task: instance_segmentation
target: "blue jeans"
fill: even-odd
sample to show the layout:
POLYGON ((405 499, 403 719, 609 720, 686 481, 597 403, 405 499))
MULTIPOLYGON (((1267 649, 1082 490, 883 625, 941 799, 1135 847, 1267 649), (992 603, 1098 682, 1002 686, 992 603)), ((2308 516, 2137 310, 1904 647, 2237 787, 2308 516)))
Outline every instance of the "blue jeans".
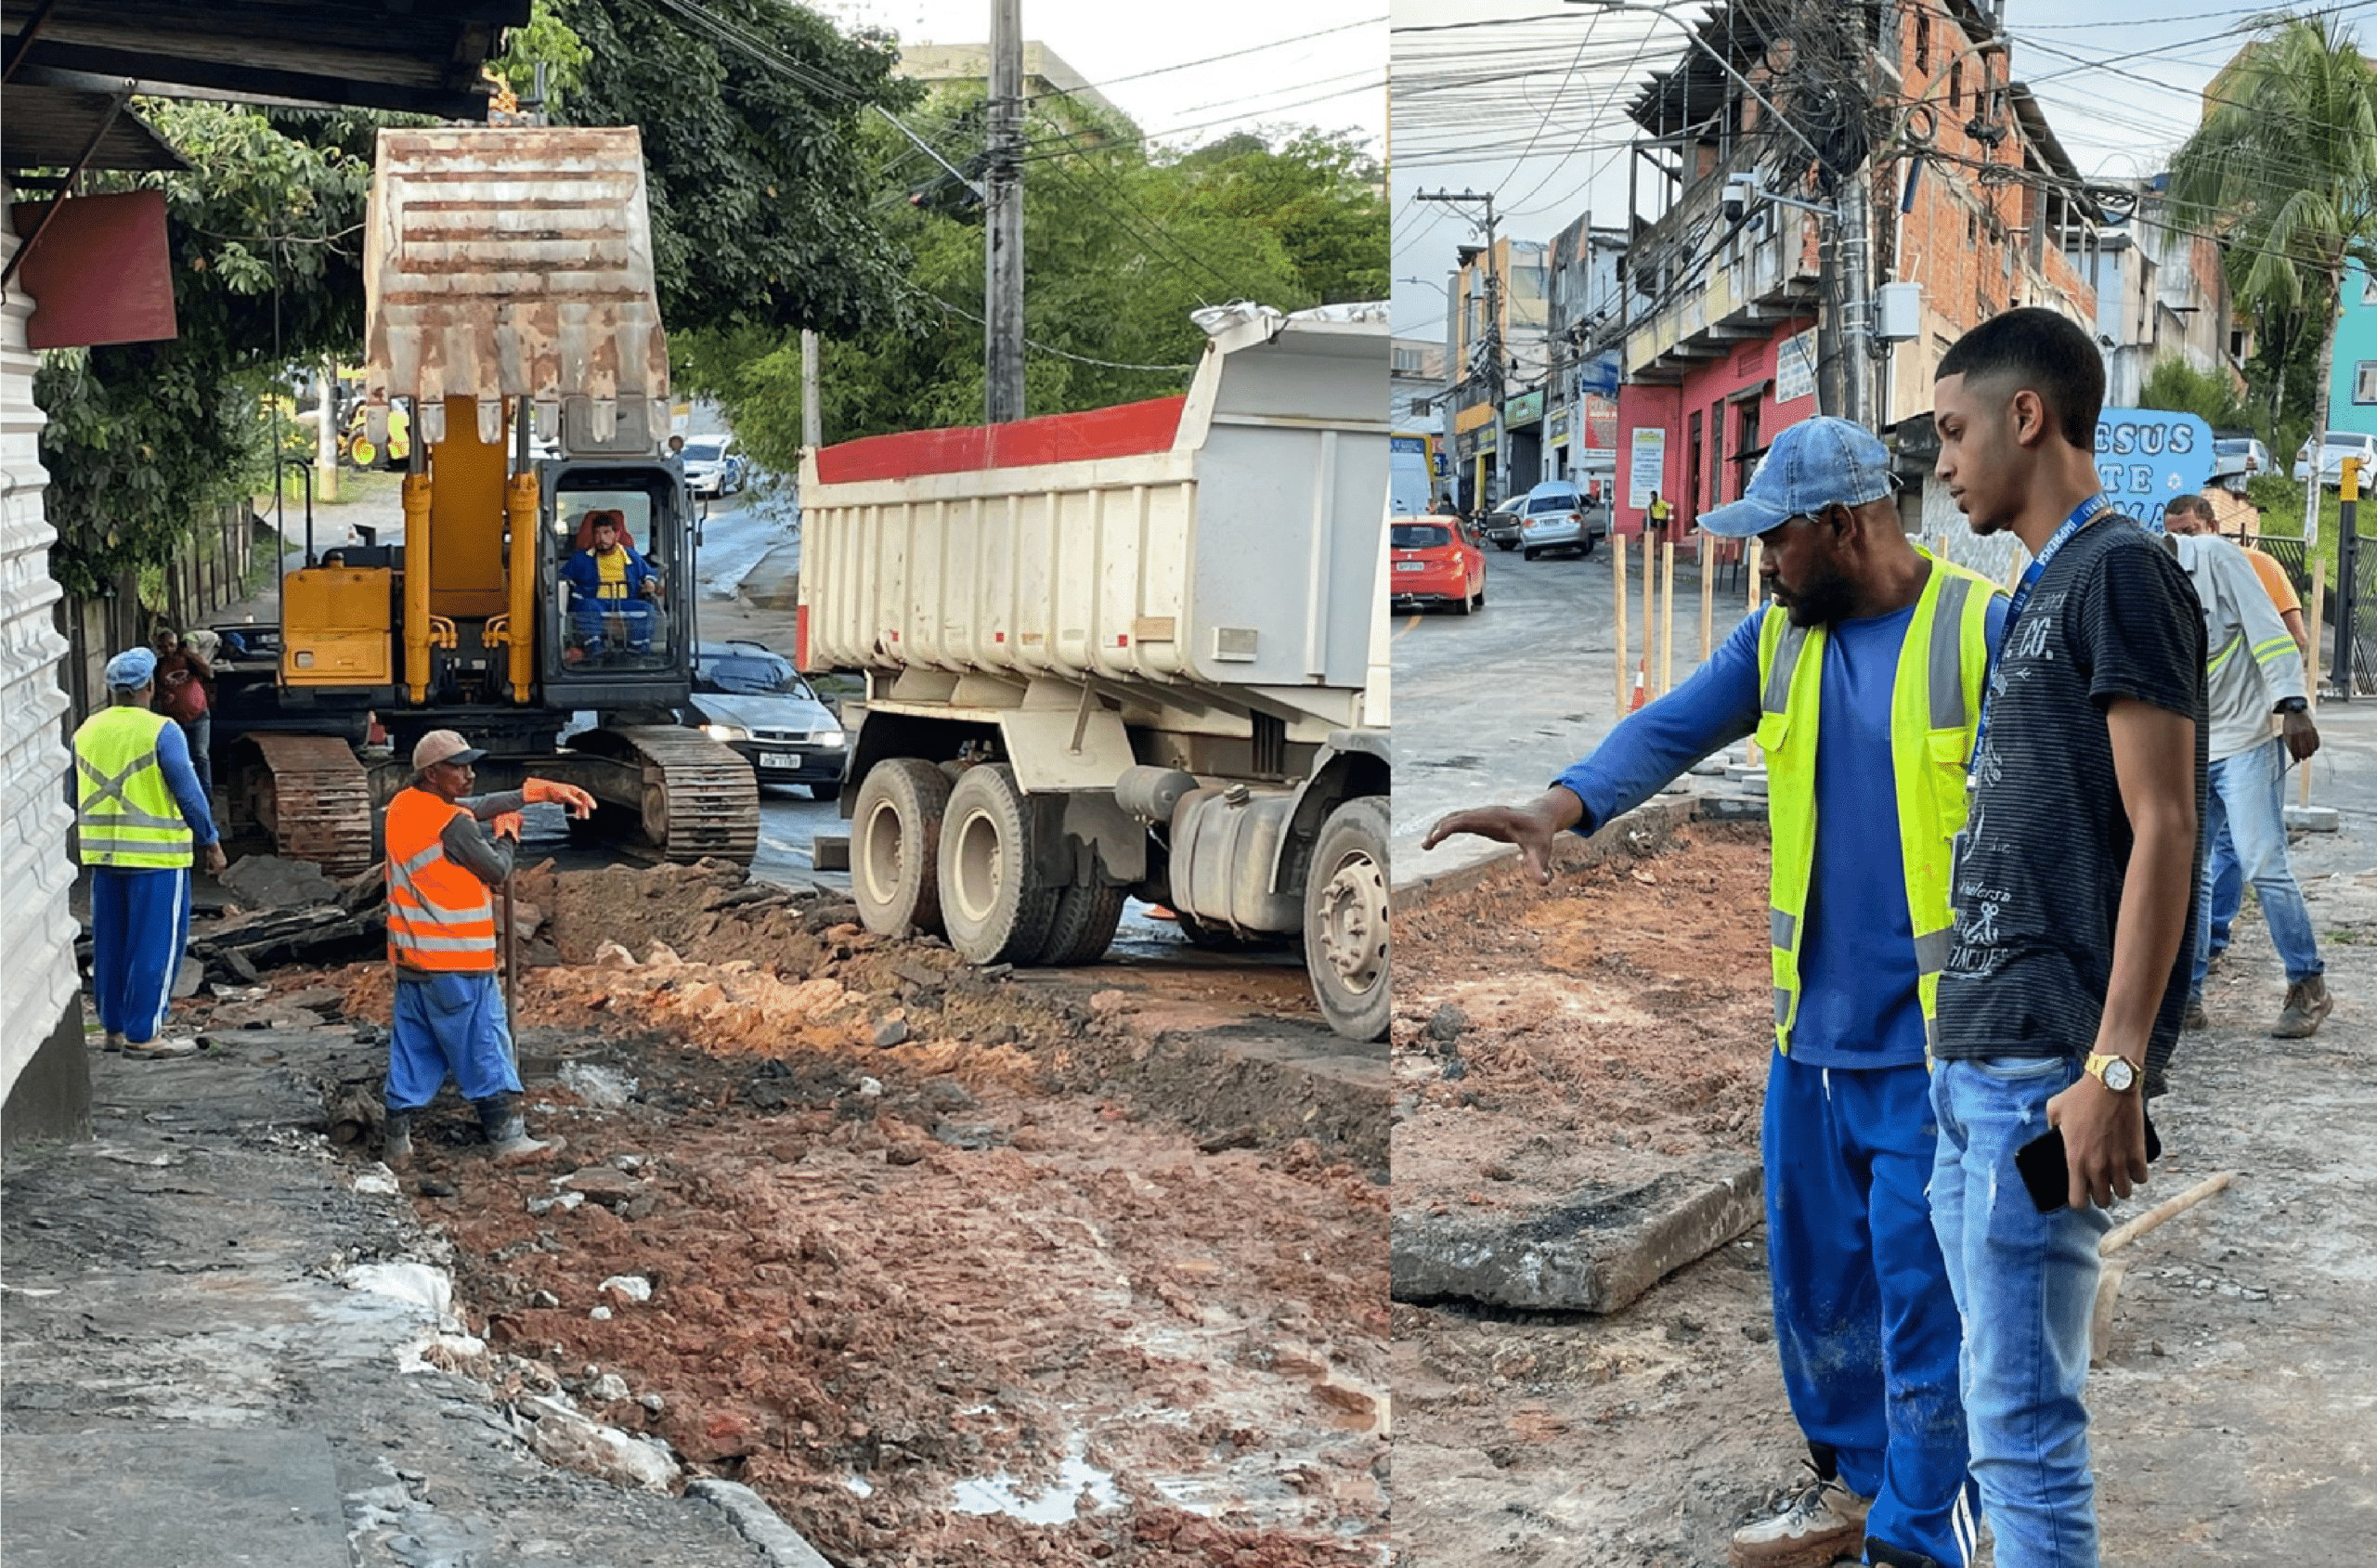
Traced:
MULTIPOLYGON (((2273 941, 2282 958, 2290 985, 2324 973, 2307 905, 2289 866, 2282 811, 2286 755, 2281 741, 2273 739, 2251 750, 2211 764, 2203 830, 2214 842, 2225 832, 2231 840, 2242 876, 2254 886, 2273 941)), ((2211 911, 2215 890, 2212 866, 2208 865, 2201 889, 2189 995, 2200 996, 2209 963, 2211 911)))
POLYGON ((2241 909, 2245 880, 2226 822, 2217 836, 2209 839, 2205 874, 2213 888, 2209 915, 2211 954, 2225 952, 2230 941, 2232 925, 2241 909))
POLYGON ((1806 1065, 1778 1052, 1772 1056, 1762 1122, 1770 1269, 1777 1350, 1793 1414, 1812 1445, 1831 1449, 1843 1484, 1874 1501, 1865 1523, 1868 1539, 1928 1555, 1944 1565, 1964 1563, 1972 1526, 1965 1414, 1957 1394, 1959 1323, 1925 1197, 1938 1145, 1923 1063, 1868 1069, 1827 1069, 1806 1065))
POLYGON ((1932 1078, 1931 1101, 1940 1134, 1929 1195, 1933 1223, 1964 1327, 1960 1380, 1969 1432, 1971 1470, 1994 1534, 1996 1568, 2094 1568, 2099 1558, 2082 1384, 2087 1372, 2089 1323, 2099 1274, 2098 1242, 2111 1222, 2098 1208, 2038 1213, 2015 1166, 2016 1149, 2046 1131, 2046 1102, 2078 1078, 2077 1058, 1994 1058, 1940 1061, 1932 1078))

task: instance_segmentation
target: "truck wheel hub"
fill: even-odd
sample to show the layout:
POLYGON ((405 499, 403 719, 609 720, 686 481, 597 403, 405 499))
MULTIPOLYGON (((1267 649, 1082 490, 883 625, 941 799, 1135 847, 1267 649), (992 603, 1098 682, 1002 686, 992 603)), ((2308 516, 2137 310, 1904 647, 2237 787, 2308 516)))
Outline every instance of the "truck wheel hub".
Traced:
POLYGON ((1383 934, 1387 920, 1385 888, 1377 865, 1370 857, 1357 855, 1342 862, 1322 890, 1320 904, 1320 935, 1324 956, 1334 972, 1351 990, 1363 991, 1376 981, 1384 965, 1383 934))

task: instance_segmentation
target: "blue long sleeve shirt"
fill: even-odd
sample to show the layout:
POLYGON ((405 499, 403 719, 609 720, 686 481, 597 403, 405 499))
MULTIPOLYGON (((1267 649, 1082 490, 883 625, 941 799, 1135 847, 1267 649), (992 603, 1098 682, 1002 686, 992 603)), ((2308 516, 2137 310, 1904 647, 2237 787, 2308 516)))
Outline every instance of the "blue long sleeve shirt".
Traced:
POLYGON ((186 737, 179 724, 167 721, 160 731, 157 745, 158 758, 169 788, 193 833, 195 846, 201 848, 216 843, 219 836, 205 792, 201 787, 191 760, 186 737))
MULTIPOLYGON (((1888 615, 1832 625, 1825 640, 1816 771, 1816 835, 1800 950, 1801 1003, 1791 1043, 1792 1059, 1815 1067, 1881 1068, 1922 1062, 1925 1036, 1898 834, 1882 828, 1898 817, 1890 744, 1891 703, 1899 654, 1915 611, 1913 606, 1888 615)), ((1759 645, 1766 604, 1745 618, 1686 682, 1621 722, 1592 753, 1555 779, 1585 806, 1578 832, 1588 834, 1647 799, 1694 762, 1755 731, 1760 711, 1759 645)), ((2003 630, 2005 600, 1993 599, 1986 633, 1993 656, 2003 630)))

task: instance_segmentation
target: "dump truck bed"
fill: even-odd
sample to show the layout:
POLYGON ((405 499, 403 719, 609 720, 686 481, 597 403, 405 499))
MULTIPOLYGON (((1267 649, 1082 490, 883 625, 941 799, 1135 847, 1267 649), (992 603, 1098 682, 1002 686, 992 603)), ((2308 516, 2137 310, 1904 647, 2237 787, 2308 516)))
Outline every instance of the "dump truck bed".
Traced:
POLYGON ((1222 329, 1210 342, 1185 396, 996 426, 929 431, 861 440, 811 453, 803 464, 799 635, 803 667, 947 671, 1198 688, 1258 688, 1334 723, 1354 723, 1369 670, 1389 451, 1384 389, 1388 346, 1384 320, 1286 317, 1264 311, 1222 329))

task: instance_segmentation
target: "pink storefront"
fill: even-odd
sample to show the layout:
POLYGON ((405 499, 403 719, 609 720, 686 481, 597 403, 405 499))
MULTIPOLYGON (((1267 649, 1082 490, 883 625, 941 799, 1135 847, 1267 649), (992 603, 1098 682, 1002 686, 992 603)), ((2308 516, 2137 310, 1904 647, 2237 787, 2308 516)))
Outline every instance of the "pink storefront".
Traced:
POLYGON ((1612 525, 1620 535, 1640 537, 1646 511, 1633 504, 1640 481, 1633 469, 1638 450, 1658 475, 1656 487, 1673 509, 1672 537, 1680 543, 1691 540, 1695 520, 1710 508, 1738 498, 1755 461, 1779 430, 1817 411, 1813 390, 1813 317, 1797 317, 1778 321, 1765 338, 1734 338, 1721 356, 1695 359, 1675 382, 1630 382, 1618 391, 1617 492, 1612 525))

